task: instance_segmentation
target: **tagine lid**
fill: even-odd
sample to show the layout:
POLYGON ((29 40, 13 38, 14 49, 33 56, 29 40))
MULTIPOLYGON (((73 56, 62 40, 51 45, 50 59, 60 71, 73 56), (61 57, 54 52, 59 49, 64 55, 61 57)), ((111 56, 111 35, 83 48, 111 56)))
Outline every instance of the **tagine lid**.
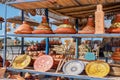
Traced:
POLYGON ((106 30, 106 32, 113 33, 120 33, 120 14, 117 14, 115 18, 115 20, 113 20, 113 22, 109 29, 106 30))
POLYGON ((58 27, 54 32, 54 33, 61 34, 75 34, 76 32, 75 28, 69 23, 69 19, 64 19, 63 24, 59 25, 58 27))
POLYGON ((39 30, 41 30, 44 29, 42 30, 47 29, 51 30, 51 29, 47 21, 47 19, 44 15, 42 18, 42 21, 37 28, 39 30))
POLYGON ((93 77, 101 77, 99 78, 103 77, 107 76, 107 75, 110 71, 110 65, 109 67, 108 63, 106 63, 103 61, 91 61, 93 62, 89 62, 86 66, 85 70, 88 76, 93 77))
POLYGON ((42 18, 42 21, 36 29, 37 30, 32 31, 33 34, 52 34, 53 32, 49 25, 47 21, 47 19, 44 15, 42 18))
POLYGON ((93 19, 94 18, 88 18, 88 21, 86 25, 82 30, 78 31, 78 33, 84 34, 88 34, 86 33, 90 34, 94 34, 95 30, 93 19))
POLYGON ((24 69, 25 68, 29 65, 31 61, 31 57, 29 55, 23 54, 25 55, 20 55, 15 58, 12 64, 12 67, 18 69, 24 69))
POLYGON ((23 24, 18 27, 15 31, 14 33, 32 33, 33 29, 30 25, 28 25, 26 21, 23 21, 23 24))

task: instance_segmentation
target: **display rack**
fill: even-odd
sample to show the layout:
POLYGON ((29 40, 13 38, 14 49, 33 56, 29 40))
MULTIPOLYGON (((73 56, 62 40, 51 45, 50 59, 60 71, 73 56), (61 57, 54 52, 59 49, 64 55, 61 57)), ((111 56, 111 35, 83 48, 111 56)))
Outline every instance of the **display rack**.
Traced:
MULTIPOLYGON (((24 14, 23 10, 28 9, 32 9, 45 8, 49 8, 45 10, 45 14, 47 17, 47 18, 49 17, 48 13, 48 9, 51 13, 52 12, 59 15, 69 16, 73 19, 76 18, 76 28, 78 32, 78 18, 81 18, 89 15, 94 14, 94 12, 96 8, 96 4, 102 3, 103 4, 104 4, 104 11, 107 13, 114 12, 119 12, 120 10, 119 10, 115 8, 120 8, 120 1, 118 1, 118 2, 114 0, 110 2, 109 0, 105 0, 107 3, 105 4, 103 3, 106 3, 102 1, 104 0, 95 0, 97 1, 94 3, 90 3, 87 4, 83 2, 84 3, 79 3, 82 1, 80 0, 67 0, 72 4, 66 3, 62 3, 60 4, 59 2, 60 0, 58 1, 57 5, 61 8, 55 7, 57 6, 53 5, 57 3, 52 3, 47 1, 49 0, 24 0, 20 2, 16 1, 14 2, 10 2, 6 3, 6 14, 7 12, 7 5, 11 6, 18 9, 22 10, 22 15, 24 14), (74 7, 75 11, 73 13, 69 13, 74 7), (112 9, 111 5, 114 6, 115 9, 112 11, 113 7, 112 9), (82 12, 79 11, 82 10, 82 8, 86 10, 82 12), (83 7, 80 9, 79 5, 80 6, 83 7), (76 16, 73 15, 77 14, 76 15, 76 16), (89 4, 94 4, 92 5, 89 4), (64 11, 65 10, 67 11, 64 11), (92 11, 89 11, 90 10, 92 11), (90 12, 87 12, 88 11, 90 12), (78 13, 79 12, 81 13, 78 13), (84 14, 86 15, 83 15, 84 14)), ((48 55, 49 51, 49 38, 56 37, 67 38, 65 37, 70 38, 76 38, 76 49, 75 53, 76 59, 78 56, 78 38, 109 38, 113 37, 111 38, 116 38, 120 37, 120 34, 63 34, 65 35, 61 34, 46 34, 48 35, 44 34, 6 34, 6 25, 5 27, 5 31, 4 42, 5 46, 4 47, 4 56, 3 58, 5 63, 6 56, 5 58, 6 54, 6 52, 7 48, 6 46, 7 40, 6 42, 6 37, 9 36, 21 37, 22 39, 22 53, 23 51, 24 46, 23 42, 24 44, 24 38, 29 37, 40 37, 38 38, 45 37, 46 39, 46 52, 48 55)), ((35 74, 44 75, 56 76, 67 77, 71 79, 78 78, 78 79, 82 79, 99 80, 104 80, 104 79, 108 80, 108 78, 97 78, 89 77, 86 75, 69 75, 60 73, 46 72, 40 72, 32 70, 24 69, 15 69, 8 67, 7 69, 8 71, 23 72, 27 72, 35 74)), ((66 0, 61 0, 63 2, 66 2, 66 0)), ((24 20, 24 16, 22 16, 22 20, 24 20)), ((86 1, 88 0, 84 0, 86 1)), ((89 2, 89 0, 87 1, 89 2)), ((48 21, 49 23, 49 20, 48 21)))

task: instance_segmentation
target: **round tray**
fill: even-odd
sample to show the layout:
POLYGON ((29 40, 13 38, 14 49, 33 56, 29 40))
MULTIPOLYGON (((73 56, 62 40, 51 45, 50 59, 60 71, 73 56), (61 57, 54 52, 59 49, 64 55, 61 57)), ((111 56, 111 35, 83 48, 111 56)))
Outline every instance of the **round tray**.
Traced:
POLYGON ((45 72, 51 69, 53 65, 54 62, 52 57, 48 55, 43 55, 39 57, 35 60, 34 64, 34 68, 36 71, 40 71, 45 72))
POLYGON ((72 75, 77 75, 82 73, 84 69, 84 65, 85 66, 83 62, 78 60, 71 60, 67 62, 66 62, 63 67, 63 71, 65 74, 72 75))
POLYGON ((109 72, 110 70, 110 66, 106 63, 102 61, 94 61, 89 63, 86 65, 86 66, 85 70, 88 76, 93 77, 102 77, 106 76, 109 72))
POLYGON ((18 69, 23 69, 27 67, 27 65, 28 67, 31 61, 31 57, 28 55, 20 55, 18 56, 14 59, 14 60, 12 64, 12 67, 18 69))

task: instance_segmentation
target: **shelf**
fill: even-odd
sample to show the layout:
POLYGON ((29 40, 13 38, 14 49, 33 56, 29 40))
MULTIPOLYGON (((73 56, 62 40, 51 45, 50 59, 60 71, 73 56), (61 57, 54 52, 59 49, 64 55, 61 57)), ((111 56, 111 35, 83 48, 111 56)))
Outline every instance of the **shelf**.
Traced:
POLYGON ((4 37, 4 35, 0 35, 0 37, 4 37))
POLYGON ((44 38, 49 37, 50 38, 54 37, 61 38, 119 38, 120 36, 120 34, 10 34, 6 35, 9 36, 22 37, 37 37, 35 38, 39 37, 37 38, 41 37, 44 38))
POLYGON ((55 76, 59 76, 64 77, 73 78, 84 79, 97 80, 106 80, 106 78, 97 78, 89 77, 86 75, 69 75, 60 73, 46 72, 40 72, 32 70, 24 69, 19 69, 7 68, 8 71, 23 72, 23 73, 27 72, 32 73, 38 75, 42 75, 55 76))

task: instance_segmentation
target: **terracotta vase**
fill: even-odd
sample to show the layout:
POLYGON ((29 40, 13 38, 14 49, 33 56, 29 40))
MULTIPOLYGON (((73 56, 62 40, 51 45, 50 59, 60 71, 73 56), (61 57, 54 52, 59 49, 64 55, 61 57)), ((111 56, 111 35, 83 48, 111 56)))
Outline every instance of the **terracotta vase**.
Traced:
POLYGON ((116 62, 120 61, 120 48, 116 48, 114 53, 113 54, 111 58, 116 62))

